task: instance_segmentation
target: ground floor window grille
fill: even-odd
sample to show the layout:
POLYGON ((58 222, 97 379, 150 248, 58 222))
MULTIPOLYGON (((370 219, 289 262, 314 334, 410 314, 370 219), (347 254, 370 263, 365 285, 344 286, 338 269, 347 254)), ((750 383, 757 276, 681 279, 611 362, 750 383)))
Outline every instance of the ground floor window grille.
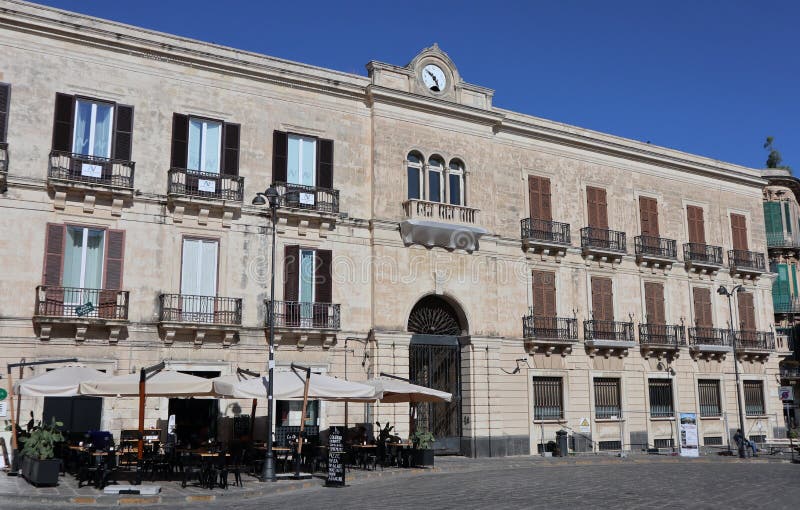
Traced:
POLYGON ((596 418, 603 419, 617 417, 621 417, 620 384, 619 378, 594 378, 595 406, 596 418))
POLYGON ((722 446, 723 444, 723 438, 720 436, 704 436, 703 441, 705 446, 722 446))
POLYGON ((748 437, 750 441, 755 443, 762 444, 766 442, 766 435, 752 435, 748 437))
POLYGON ((537 420, 557 420, 563 418, 563 399, 562 378, 558 377, 533 377, 534 418, 537 420))
POLYGON ((700 417, 716 417, 721 415, 719 380, 698 380, 698 388, 700 408, 700 417))
POLYGON ((762 381, 744 381, 743 384, 746 415, 751 416, 759 416, 765 414, 764 404, 763 385, 762 381))
POLYGON ((670 417, 674 415, 673 404, 672 386, 670 379, 649 379, 649 389, 650 409, 651 417, 657 418, 660 417, 670 417))
POLYGON ((673 440, 672 438, 669 438, 665 439, 654 439, 654 447, 657 448, 672 448, 674 445, 673 440))
POLYGON ((598 441, 598 447, 600 451, 604 451, 619 450, 621 449, 621 441, 598 441))

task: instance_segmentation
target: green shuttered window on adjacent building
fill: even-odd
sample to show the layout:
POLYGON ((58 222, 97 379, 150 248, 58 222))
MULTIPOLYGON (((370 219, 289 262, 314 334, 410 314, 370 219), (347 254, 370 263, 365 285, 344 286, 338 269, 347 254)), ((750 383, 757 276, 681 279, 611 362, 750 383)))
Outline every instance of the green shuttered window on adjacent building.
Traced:
POLYGON ((779 275, 773 285, 772 291, 775 310, 779 312, 785 309, 789 306, 791 298, 789 278, 789 268, 788 264, 773 264, 773 271, 779 275))
POLYGON ((780 202, 763 202, 766 232, 768 239, 768 244, 774 244, 769 241, 780 239, 783 237, 783 226, 780 202))

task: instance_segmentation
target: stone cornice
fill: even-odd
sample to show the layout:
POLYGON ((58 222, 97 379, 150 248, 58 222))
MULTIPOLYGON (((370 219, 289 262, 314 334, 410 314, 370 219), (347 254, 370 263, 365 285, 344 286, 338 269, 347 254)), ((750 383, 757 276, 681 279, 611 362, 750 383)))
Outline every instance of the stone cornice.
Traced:
POLYGON ((449 117, 466 120, 490 126, 495 126, 502 121, 504 116, 499 113, 463 105, 449 101, 432 98, 375 85, 368 85, 367 90, 367 97, 371 104, 380 103, 392 104, 408 108, 449 117))

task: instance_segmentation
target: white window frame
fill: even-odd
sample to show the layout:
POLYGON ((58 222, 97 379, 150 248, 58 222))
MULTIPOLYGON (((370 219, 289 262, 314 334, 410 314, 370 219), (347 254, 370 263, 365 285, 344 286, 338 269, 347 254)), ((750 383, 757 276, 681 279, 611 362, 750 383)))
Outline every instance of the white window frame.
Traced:
MULTIPOLYGON (((222 148, 223 122, 214 120, 197 117, 189 117, 189 127, 193 121, 201 123, 200 146, 199 168, 195 171, 206 173, 222 174, 222 148), (207 129, 209 124, 219 125, 220 129, 220 134, 216 148, 218 156, 219 167, 216 172, 210 172, 206 170, 205 166, 207 150, 208 150, 207 129)), ((187 166, 191 155, 190 151, 192 146, 191 139, 191 126, 188 131, 187 148, 187 166)))
MULTIPOLYGON (((90 229, 102 232, 103 242, 103 250, 105 253, 106 246, 106 230, 101 228, 94 228, 68 225, 66 230, 80 230, 82 233, 81 256, 81 269, 78 288, 85 288, 86 266, 86 261, 88 246, 88 237, 90 229)), ((101 258, 100 269, 101 282, 103 278, 105 259, 105 254, 104 252, 101 258)))
POLYGON ((113 149, 113 136, 114 124, 115 104, 83 98, 76 98, 74 108, 72 152, 78 154, 76 145, 77 140, 77 136, 79 109, 78 107, 79 103, 86 103, 91 105, 91 111, 89 131, 89 154, 84 155, 89 156, 107 158, 111 158, 111 154, 113 149), (110 107, 109 132, 109 137, 108 154, 103 155, 93 154, 94 148, 94 142, 96 131, 96 126, 97 106, 101 104, 110 107))
POLYGON ((446 167, 444 161, 436 157, 432 157, 428 159, 427 170, 426 188, 427 194, 426 201, 447 204, 446 183, 444 179, 446 167), (439 200, 435 201, 431 199, 431 191, 430 184, 432 180, 431 174, 434 172, 439 172, 439 200), (438 165, 433 165, 434 162, 441 163, 438 165))
POLYGON ((318 139, 315 137, 289 133, 287 137, 287 184, 315 187, 317 183, 317 148, 318 139), (312 152, 312 162, 311 166, 312 170, 311 174, 312 178, 312 184, 298 183, 293 183, 289 182, 288 168, 289 162, 293 156, 288 150, 290 140, 297 139, 298 141, 298 153, 294 155, 297 159, 298 165, 298 176, 301 177, 303 172, 303 165, 304 161, 303 156, 303 150, 304 144, 309 143, 313 145, 314 149, 312 152))
POLYGON ((410 152, 406 157, 405 165, 406 173, 406 179, 407 191, 406 195, 408 200, 425 200, 425 189, 424 166, 424 158, 420 155, 410 152), (408 180, 408 173, 409 169, 413 169, 417 171, 418 179, 418 188, 417 192, 418 198, 414 199, 410 198, 410 184, 408 180), (418 158, 419 162, 414 162, 409 159, 413 156, 418 158))
POLYGON ((464 164, 457 160, 453 160, 448 164, 447 193, 447 203, 450 205, 466 206, 465 201, 465 169, 464 164), (457 175, 459 180, 459 204, 452 204, 451 200, 450 175, 457 175))

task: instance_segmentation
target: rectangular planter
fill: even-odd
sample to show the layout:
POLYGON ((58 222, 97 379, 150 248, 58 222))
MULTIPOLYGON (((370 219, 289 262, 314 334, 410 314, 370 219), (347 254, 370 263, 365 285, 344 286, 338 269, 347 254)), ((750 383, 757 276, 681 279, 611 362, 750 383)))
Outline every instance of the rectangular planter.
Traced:
POLYGON ((412 462, 415 467, 434 467, 434 449, 413 449, 412 452, 412 462))
POLYGON ((22 460, 22 475, 28 482, 35 486, 54 486, 58 485, 59 474, 61 461, 58 459, 53 459, 41 460, 25 456, 22 460))

